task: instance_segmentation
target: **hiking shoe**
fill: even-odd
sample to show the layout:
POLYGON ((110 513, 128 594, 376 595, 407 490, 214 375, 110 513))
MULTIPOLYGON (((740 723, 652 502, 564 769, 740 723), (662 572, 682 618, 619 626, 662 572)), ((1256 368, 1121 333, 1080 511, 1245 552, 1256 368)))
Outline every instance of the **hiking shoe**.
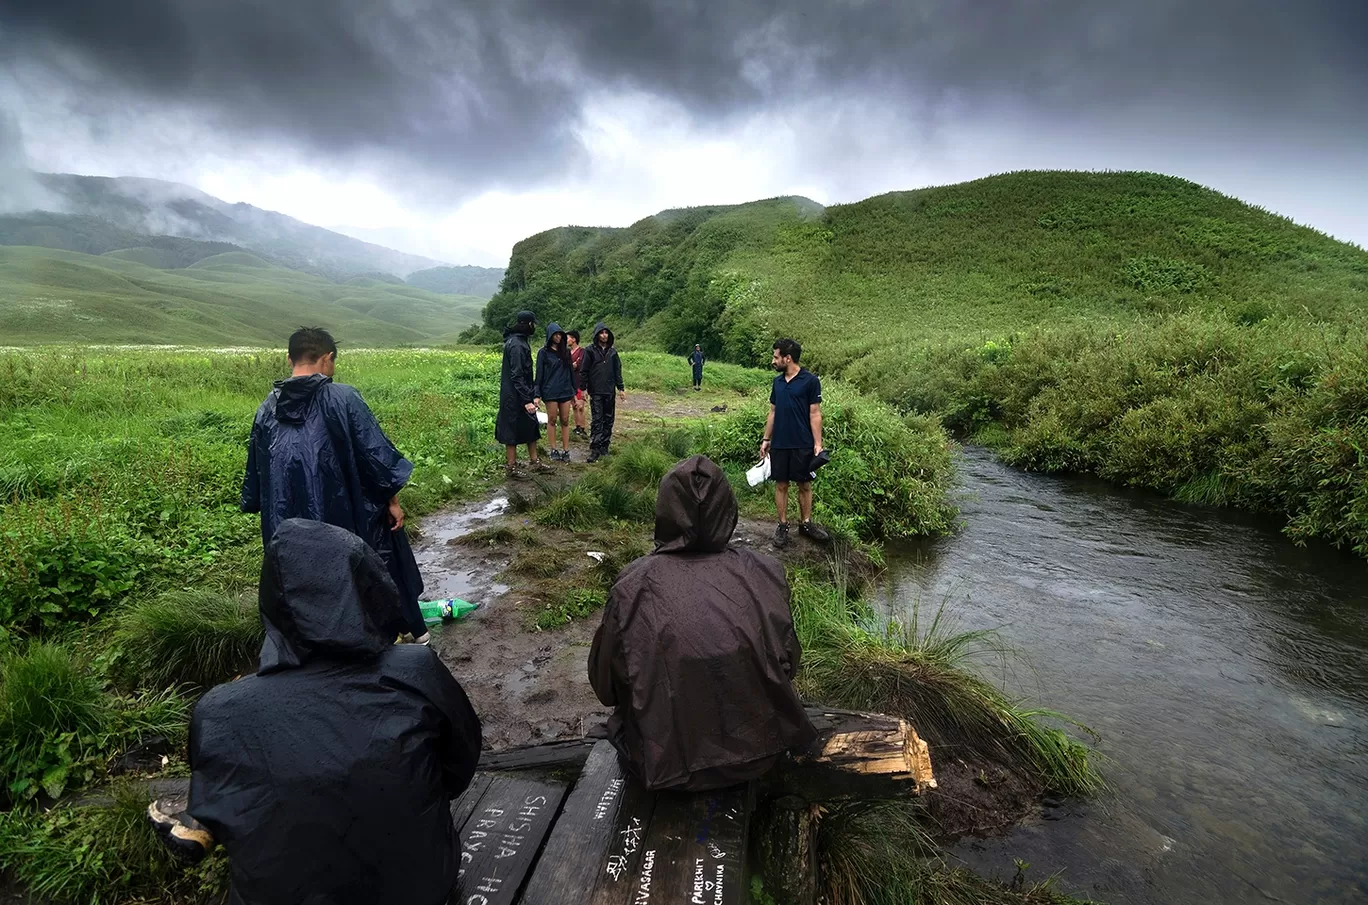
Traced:
POLYGON ((565 449, 560 451, 559 456, 559 460, 564 463, 568 463, 572 462, 570 449, 565 449))
POLYGON ((528 472, 517 466, 506 466, 505 470, 506 478, 510 480, 521 481, 526 481, 529 477, 528 472))
POLYGON ((187 864, 198 863, 214 846, 214 838, 205 828, 186 812, 187 800, 179 797, 156 799, 148 807, 146 816, 162 843, 175 858, 187 864))
POLYGON ((589 464, 593 464, 599 460, 600 454, 596 451, 591 451, 591 452, 586 461, 589 464))
POLYGON ((531 463, 531 469, 539 473, 549 473, 554 472, 554 468, 548 463, 540 459, 539 459, 531 463))
POLYGON ((825 544, 830 542, 831 538, 829 532, 821 526, 808 521, 801 524, 799 530, 802 535, 818 543, 825 544))
POLYGON ((778 523, 772 542, 774 546, 781 549, 788 546, 790 541, 789 536, 789 525, 786 523, 778 523))
POLYGON ((587 440, 589 436, 585 429, 579 427, 575 427, 572 432, 572 434, 576 439, 587 440))

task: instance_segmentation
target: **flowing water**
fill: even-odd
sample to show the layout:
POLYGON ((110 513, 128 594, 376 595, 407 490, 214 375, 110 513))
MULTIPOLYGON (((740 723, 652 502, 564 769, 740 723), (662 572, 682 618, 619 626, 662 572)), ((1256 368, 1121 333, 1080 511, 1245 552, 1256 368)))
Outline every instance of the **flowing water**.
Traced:
POLYGON ((985 451, 970 448, 962 460, 964 530, 958 535, 894 550, 881 605, 895 616, 919 605, 923 618, 943 602, 962 628, 995 627, 1024 657, 994 675, 1031 701, 1068 714, 1096 730, 1111 791, 1095 801, 1052 808, 1003 838, 960 844, 953 854, 978 871, 1010 878, 1015 858, 1029 862, 1028 880, 1062 871, 1061 888, 1111 903, 1368 903, 1368 563, 1327 548, 1297 548, 1268 526, 1238 515, 1121 491, 1097 481, 1028 474, 1005 467, 985 451))

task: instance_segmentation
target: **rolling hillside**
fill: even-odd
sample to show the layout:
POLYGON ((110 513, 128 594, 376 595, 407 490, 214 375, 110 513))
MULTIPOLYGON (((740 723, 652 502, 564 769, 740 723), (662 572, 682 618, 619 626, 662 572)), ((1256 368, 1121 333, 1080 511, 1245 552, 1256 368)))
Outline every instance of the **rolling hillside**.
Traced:
POLYGON ((1335 322, 1363 310, 1368 299, 1368 253, 1185 180, 1145 173, 1020 172, 949 186, 894 193, 826 209, 806 199, 777 199, 735 206, 667 211, 623 229, 567 227, 532 236, 514 247, 504 287, 485 310, 486 336, 503 326, 517 309, 527 307, 563 323, 586 324, 607 315, 627 332, 679 352, 699 340, 713 356, 754 361, 777 333, 793 334, 828 371, 840 370, 879 350, 919 348, 966 335, 985 339, 1028 327, 1105 319, 1126 322, 1179 311, 1219 312, 1233 321, 1252 322, 1282 315, 1335 322))
POLYGON ((98 255, 49 248, 0 246, 0 345, 55 343, 90 343, 280 345, 289 332, 301 324, 324 325, 349 346, 433 345, 452 342, 459 331, 476 321, 485 299, 469 296, 439 295, 386 279, 359 277, 342 284, 275 265, 240 249, 199 257, 186 268, 160 269, 179 260, 174 250, 144 246, 98 255))
POLYGON ((44 190, 39 212, 10 214, 0 230, 0 243, 11 245, 26 244, 97 253, 147 244, 133 241, 97 250, 81 246, 101 220, 107 230, 237 245, 289 268, 338 280, 369 273, 386 273, 401 277, 442 263, 369 243, 247 204, 231 204, 186 185, 149 179, 93 177, 67 174, 34 174, 37 185, 44 190))
POLYGON ((437 267, 410 273, 405 280, 408 284, 433 292, 476 296, 489 298, 498 292, 505 272, 501 269, 467 265, 437 267))
POLYGON ((573 327, 607 316, 626 347, 654 344, 679 353, 698 340, 715 359, 767 361, 774 338, 791 335, 805 344, 804 363, 825 375, 838 375, 908 411, 931 414, 954 432, 995 448, 1011 463, 1045 471, 1086 472, 1194 502, 1232 505, 1277 516, 1297 541, 1317 538, 1368 553, 1368 252, 1182 179, 1143 173, 1019 172, 952 186, 894 193, 826 209, 795 199, 666 212, 623 229, 563 228, 531 237, 515 246, 503 290, 487 305, 477 339, 489 338, 521 307, 573 327))

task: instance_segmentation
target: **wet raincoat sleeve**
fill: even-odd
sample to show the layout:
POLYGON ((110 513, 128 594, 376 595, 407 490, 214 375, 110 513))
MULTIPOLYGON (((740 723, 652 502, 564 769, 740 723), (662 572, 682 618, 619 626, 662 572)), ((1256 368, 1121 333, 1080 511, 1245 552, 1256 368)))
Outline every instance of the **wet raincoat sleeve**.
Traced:
POLYGON ((515 355, 510 362, 509 377, 511 385, 521 404, 525 405, 532 402, 536 396, 530 351, 515 355))
POLYGON ((259 459, 258 452, 261 436, 260 417, 258 416, 253 422, 248 445, 246 466, 241 490, 240 509, 243 513, 259 513, 261 509, 261 482, 259 469, 263 463, 259 459))
POLYGON ((623 381, 620 355, 612 355, 613 367, 613 372, 614 384, 619 392, 625 392, 625 386, 623 381))
POLYGON ((611 599, 602 622, 594 637, 589 656, 588 670, 590 683, 602 705, 611 707, 617 704, 614 664, 619 654, 619 632, 611 599))
POLYGON ((436 653, 429 649, 431 662, 420 673, 391 678, 396 684, 407 685, 430 702, 439 716, 438 756, 440 760, 443 785, 449 798, 457 797, 468 787, 478 763, 482 741, 482 726, 465 692, 436 653))
POLYGON ((536 363, 535 376, 533 384, 533 394, 534 398, 544 398, 544 382, 546 377, 547 363, 546 361, 547 351, 544 347, 538 350, 536 357, 536 363))
POLYGON ((346 414, 352 428, 349 434, 357 467, 365 490, 376 503, 384 503, 398 493, 411 477, 413 466, 398 450, 384 433, 374 415, 358 393, 353 390, 346 396, 346 414))

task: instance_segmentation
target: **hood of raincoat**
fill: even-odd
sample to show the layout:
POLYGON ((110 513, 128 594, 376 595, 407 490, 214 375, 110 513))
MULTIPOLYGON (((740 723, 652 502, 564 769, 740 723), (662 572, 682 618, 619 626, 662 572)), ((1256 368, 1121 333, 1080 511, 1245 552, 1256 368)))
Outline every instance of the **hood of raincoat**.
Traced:
POLYGON ((332 382, 332 378, 321 373, 289 378, 275 383, 277 398, 275 410, 275 416, 278 421, 289 423, 304 423, 308 409, 313 399, 320 388, 332 382))
POLYGON ((663 478, 658 493, 655 512, 655 533, 656 551, 662 553, 687 552, 719 552, 725 549, 735 529, 738 518, 738 508, 735 496, 722 470, 706 456, 694 456, 679 463, 663 478))
POLYGON ((257 674, 262 675, 299 667, 317 657, 342 660, 364 660, 373 658, 393 646, 395 640, 407 627, 401 611, 398 591, 381 556, 356 535, 344 529, 317 521, 293 518, 282 522, 265 550, 259 593, 259 606, 266 634, 257 674))
POLYGON ((607 330, 609 335, 608 346, 612 347, 615 343, 614 333, 607 327, 606 322, 600 321, 594 328, 592 344, 597 344, 597 340, 598 334, 602 331, 607 330))
MULTIPOLYGON (((546 328, 546 345, 549 349, 552 336, 556 333, 561 333, 564 335, 565 331, 561 328, 559 324, 555 322, 550 322, 546 328)), ((563 337, 562 345, 567 346, 566 340, 563 337)))

